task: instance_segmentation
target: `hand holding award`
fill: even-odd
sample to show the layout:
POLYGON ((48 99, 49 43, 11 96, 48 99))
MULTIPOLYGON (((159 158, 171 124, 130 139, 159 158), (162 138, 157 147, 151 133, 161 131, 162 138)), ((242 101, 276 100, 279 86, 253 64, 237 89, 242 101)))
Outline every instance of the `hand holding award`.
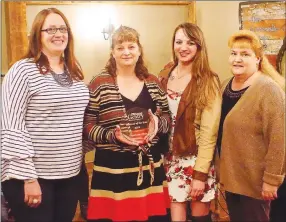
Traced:
POLYGON ((115 133, 115 135, 116 139, 122 143, 129 145, 135 148, 135 147, 139 146, 139 143, 135 140, 132 138, 128 136, 123 134, 121 129, 120 126, 116 126, 115 133))
POLYGON ((149 121, 148 134, 145 136, 144 141, 145 139, 145 143, 151 142, 156 135, 158 131, 158 117, 152 113, 152 112, 149 108, 148 113, 149 117, 149 121))
POLYGON ((152 141, 158 130, 158 117, 153 114, 152 111, 137 107, 130 109, 126 112, 126 116, 123 117, 119 127, 117 127, 116 132, 116 137, 119 141, 128 145, 130 149, 137 149, 141 147, 144 150, 146 150, 145 146, 152 141))

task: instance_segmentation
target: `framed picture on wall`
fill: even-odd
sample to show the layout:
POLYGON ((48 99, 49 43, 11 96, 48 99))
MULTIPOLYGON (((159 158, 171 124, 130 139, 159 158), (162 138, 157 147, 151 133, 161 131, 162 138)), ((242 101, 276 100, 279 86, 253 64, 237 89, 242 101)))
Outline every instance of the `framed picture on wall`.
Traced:
POLYGON ((285 34, 286 22, 285 17, 286 13, 285 8, 285 1, 252 1, 250 2, 241 2, 239 5, 239 17, 240 29, 247 29, 255 32, 260 38, 264 45, 265 49, 265 53, 272 65, 277 68, 278 71, 283 72, 280 68, 284 65, 279 63, 279 62, 283 63, 283 59, 278 58, 278 54, 282 54, 281 50, 286 47, 283 45, 283 41, 285 45, 285 34))

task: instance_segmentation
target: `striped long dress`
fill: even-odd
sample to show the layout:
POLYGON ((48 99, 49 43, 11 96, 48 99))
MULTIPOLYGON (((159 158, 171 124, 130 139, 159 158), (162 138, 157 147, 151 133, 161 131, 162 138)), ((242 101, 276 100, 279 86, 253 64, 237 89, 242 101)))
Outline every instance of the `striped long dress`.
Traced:
POLYGON ((22 180, 35 178, 50 179, 61 179, 73 177, 79 173, 82 159, 82 140, 83 118, 85 109, 89 99, 89 94, 88 89, 82 81, 74 81, 72 87, 63 87, 58 85, 53 78, 51 74, 42 75, 34 62, 28 59, 17 61, 5 76, 2 86, 2 106, 3 110, 1 128, 1 139, 2 181, 8 180, 12 178, 22 180))
POLYGON ((115 142, 110 137, 111 132, 126 114, 126 108, 123 102, 123 99, 118 90, 118 86, 115 79, 109 73, 101 73, 92 80, 89 87, 90 91, 90 101, 86 111, 84 123, 84 131, 85 139, 96 148, 90 197, 88 207, 88 219, 108 219, 114 221, 144 221, 161 216, 166 221, 167 208, 169 208, 169 199, 165 174, 161 154, 168 149, 168 140, 167 136, 169 129, 170 116, 168 106, 167 98, 156 77, 152 75, 145 79, 145 86, 147 87, 150 99, 162 112, 158 113, 159 121, 159 132, 152 142, 149 154, 145 155, 139 152, 131 152, 122 145, 115 142), (142 183, 137 184, 139 173, 142 169, 143 179, 142 183), (139 166, 141 156, 142 158, 142 167, 139 166))

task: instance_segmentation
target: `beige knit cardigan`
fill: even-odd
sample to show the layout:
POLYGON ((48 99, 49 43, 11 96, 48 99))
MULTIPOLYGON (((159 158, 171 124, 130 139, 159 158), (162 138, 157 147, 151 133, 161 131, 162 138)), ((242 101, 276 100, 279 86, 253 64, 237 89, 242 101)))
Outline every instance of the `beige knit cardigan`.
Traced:
POLYGON ((220 165, 220 178, 225 190, 231 192, 247 196, 258 199, 262 199, 262 186, 263 182, 277 186, 281 185, 285 174, 285 130, 285 93, 272 79, 262 73, 251 86, 246 91, 225 118, 223 130, 220 165))

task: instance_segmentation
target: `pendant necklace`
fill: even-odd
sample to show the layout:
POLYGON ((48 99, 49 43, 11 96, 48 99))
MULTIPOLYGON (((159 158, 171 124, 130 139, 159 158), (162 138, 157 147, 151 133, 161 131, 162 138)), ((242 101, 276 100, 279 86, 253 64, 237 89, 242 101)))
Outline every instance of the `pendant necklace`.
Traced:
POLYGON ((170 79, 172 82, 175 78, 180 79, 190 74, 188 73, 183 75, 179 77, 178 76, 179 71, 178 70, 178 66, 176 72, 177 70, 176 74, 178 75, 176 75, 177 77, 173 76, 175 75, 171 75, 169 79, 170 79))

